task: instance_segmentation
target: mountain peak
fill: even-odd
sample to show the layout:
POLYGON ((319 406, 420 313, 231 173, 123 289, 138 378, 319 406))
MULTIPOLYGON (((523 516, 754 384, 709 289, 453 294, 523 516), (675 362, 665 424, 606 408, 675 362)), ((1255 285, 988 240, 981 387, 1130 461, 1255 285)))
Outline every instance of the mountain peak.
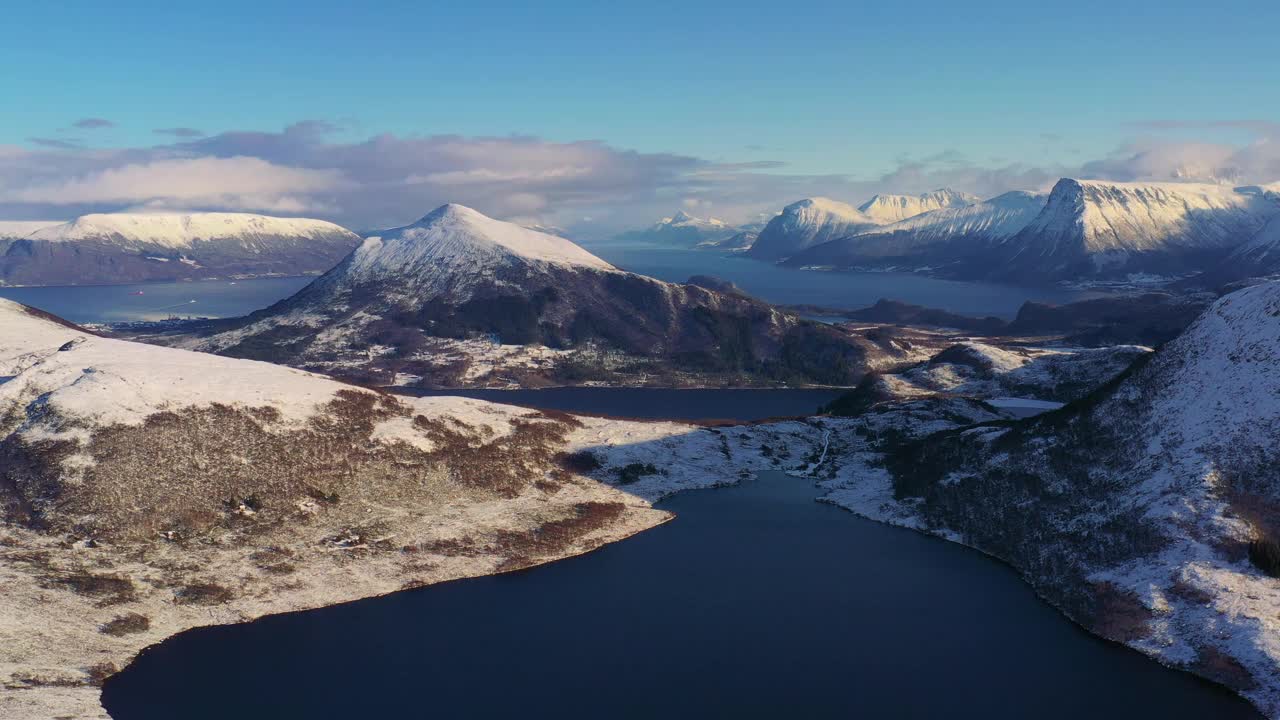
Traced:
POLYGON ((438 221, 449 219, 462 219, 475 216, 486 217, 481 213, 467 206, 457 203, 447 203, 434 209, 406 227, 426 226, 438 221))
POLYGON ((880 223, 893 223, 928 212, 945 208, 965 207, 974 204, 978 199, 965 193, 948 188, 942 188, 918 195, 877 194, 857 209, 880 223))
POLYGON ((484 268, 515 261, 559 264, 613 270, 613 266, 567 239, 491 218, 467 206, 451 203, 438 207, 411 225, 385 231, 367 239, 353 254, 347 266, 349 273, 360 274, 402 271, 428 276, 451 268, 465 275, 482 272, 484 268))

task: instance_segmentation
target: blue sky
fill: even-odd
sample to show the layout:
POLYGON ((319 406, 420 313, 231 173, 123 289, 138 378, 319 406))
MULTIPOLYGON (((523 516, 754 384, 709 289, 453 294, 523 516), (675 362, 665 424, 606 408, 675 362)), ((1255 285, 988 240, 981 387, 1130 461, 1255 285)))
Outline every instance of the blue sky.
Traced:
POLYGON ((383 2, 370 9, 351 2, 274 3, 233 0, 214 3, 29 3, 5 9, 8 31, 0 45, 0 89, 8 101, 0 119, 0 145, 34 148, 33 138, 95 148, 143 148, 174 140, 153 130, 183 126, 212 134, 248 130, 277 132, 301 120, 320 120, 337 126, 326 142, 358 142, 375 135, 533 136, 556 144, 596 139, 619 151, 687 156, 714 163, 769 163, 772 174, 813 176, 835 174, 870 182, 914 160, 999 168, 1012 164, 1067 168, 1110 155, 1130 143, 1152 139, 1244 144, 1257 137, 1239 121, 1280 122, 1280 53, 1276 53, 1277 3, 1103 3, 771 3, 636 3, 624 8, 585 2, 440 4, 383 2), (75 128, 84 118, 103 118, 112 126, 75 128))

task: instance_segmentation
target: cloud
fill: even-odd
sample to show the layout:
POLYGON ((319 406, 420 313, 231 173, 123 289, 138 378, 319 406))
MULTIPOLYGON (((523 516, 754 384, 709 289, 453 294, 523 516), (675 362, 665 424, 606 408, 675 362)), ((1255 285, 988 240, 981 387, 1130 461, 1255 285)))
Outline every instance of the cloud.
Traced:
POLYGON ((107 119, 96 117, 90 117, 77 120, 72 126, 79 129, 99 129, 115 127, 115 123, 107 119))
POLYGON ((1085 177, 1126 181, 1141 180, 1190 180, 1211 182, 1266 183, 1280 179, 1280 140, 1259 138, 1243 146, 1216 143, 1149 139, 1134 141, 1118 149, 1107 157, 1083 163, 1079 174, 1085 177))
POLYGON ((334 189, 342 182, 337 172, 281 167, 260 159, 247 157, 224 158, 202 158, 163 159, 105 168, 66 178, 0 190, 0 202, 54 205, 88 205, 115 203, 154 208, 217 208, 266 210, 278 212, 296 212, 327 209, 326 205, 317 199, 317 194, 334 189))
POLYGON ((858 204, 877 192, 916 193, 945 186, 987 197, 1014 189, 1047 189, 1061 176, 1078 176, 1117 179, 1203 179, 1236 182, 1272 182, 1280 178, 1280 140, 1266 134, 1266 122, 1222 121, 1246 129, 1249 137, 1239 143, 1195 142, 1160 136, 1172 126, 1143 128, 1153 136, 1133 140, 1105 156, 1076 164, 971 159, 954 149, 919 158, 903 155, 893 168, 878 173, 818 175, 788 172, 784 163, 769 159, 715 162, 682 154, 636 152, 595 140, 556 142, 532 136, 380 135, 349 140, 353 130, 310 119, 276 131, 237 131, 206 135, 189 128, 156 129, 167 141, 151 147, 94 149, 73 138, 32 138, 28 147, 0 146, 0 218, 54 217, 137 208, 229 209, 312 215, 364 230, 409 223, 444 202, 461 202, 498 217, 569 227, 580 237, 593 237, 648 224, 683 207, 736 222, 757 218, 801 197, 823 195, 858 204))
POLYGON ((185 139, 202 137, 207 134, 202 131, 194 128, 184 127, 173 127, 171 128, 159 128, 152 131, 154 134, 165 135, 185 139))

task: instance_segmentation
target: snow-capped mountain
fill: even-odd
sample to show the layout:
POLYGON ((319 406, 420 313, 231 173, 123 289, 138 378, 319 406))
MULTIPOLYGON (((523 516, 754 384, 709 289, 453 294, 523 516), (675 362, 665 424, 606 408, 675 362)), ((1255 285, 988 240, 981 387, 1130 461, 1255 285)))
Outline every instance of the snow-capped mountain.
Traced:
POLYGON ((1270 717, 1280 717, 1280 474, 1280 297, 1280 283, 1270 281, 1222 297, 1177 338, 1115 380, 1064 409, 1012 426, 960 427, 890 450, 891 491, 869 503, 870 493, 846 496, 867 514, 924 528, 981 549, 1013 564, 1048 599, 1092 631, 1240 691, 1270 717))
POLYGON ((1064 178, 1055 185, 1042 212, 1006 243, 992 264, 994 276, 1007 278, 1076 279, 1096 277, 1123 277, 1132 273, 1177 274, 1200 271, 1226 257, 1231 250, 1250 241, 1280 210, 1280 205, 1259 188, 1190 183, 1121 183, 1064 178))
POLYGON ((980 201, 977 197, 947 188, 943 188, 934 191, 914 196, 910 195, 878 194, 862 205, 858 207, 859 211, 881 224, 892 224, 925 213, 946 208, 962 208, 980 201))
POLYGON ((318 220, 274 217, 237 213, 152 214, 88 214, 69 222, 31 229, 22 238, 5 242, 0 260, 0 282, 13 285, 98 284, 236 276, 310 274, 328 270, 360 241, 357 235, 334 224, 318 220))
POLYGON ((493 363, 524 364, 517 372, 569 384, 616 372, 640 373, 659 383, 665 372, 688 371, 716 376, 791 377, 798 381, 847 382, 861 371, 869 354, 896 353, 862 343, 833 328, 794 317, 751 298, 656 280, 620 270, 569 241, 493 219, 460 205, 445 205, 411 225, 371 237, 333 269, 289 299, 239 321, 194 345, 200 349, 358 375, 369 381, 390 382, 399 374, 427 378, 434 384, 477 383, 476 367, 484 367, 484 381, 512 380, 493 363), (599 352, 632 358, 629 371, 599 352))
POLYGON ((674 215, 663 219, 646 229, 623 233, 615 239, 622 241, 664 244, 686 247, 708 246, 716 244, 738 234, 742 230, 716 218, 698 218, 680 210, 674 215))
POLYGON ((977 257, 1020 231, 1040 213, 1046 202, 1046 195, 1015 191, 984 201, 929 211, 907 219, 821 244, 796 254, 787 261, 792 265, 869 266, 882 265, 931 266, 944 272, 963 274, 961 267, 949 267, 977 257))
MULTIPOLYGON (((1222 263, 1206 272, 1206 280, 1212 283, 1228 282, 1249 277, 1262 277, 1280 274, 1280 211, 1277 211, 1250 240, 1234 249, 1222 263)), ((1258 189, 1264 199, 1270 201, 1280 208, 1280 184, 1258 189)))
POLYGON ((753 257, 766 260, 779 260, 792 256, 805 249, 828 241, 854 234, 882 224, 848 204, 826 198, 817 197, 802 200, 786 206, 780 214, 772 219, 760 233, 748 254, 753 257))
POLYGON ((32 233, 50 226, 61 225, 64 221, 10 221, 0 220, 0 242, 19 239, 26 237, 32 233))

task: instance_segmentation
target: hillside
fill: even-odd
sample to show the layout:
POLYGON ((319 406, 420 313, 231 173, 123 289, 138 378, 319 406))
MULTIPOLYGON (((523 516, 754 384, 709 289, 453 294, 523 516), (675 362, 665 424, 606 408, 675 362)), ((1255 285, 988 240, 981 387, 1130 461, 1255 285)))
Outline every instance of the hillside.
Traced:
POLYGON ((758 259, 775 261, 790 257, 807 248, 877 226, 882 223, 847 204, 826 198, 819 197, 805 199, 786 206, 780 214, 771 219, 758 236, 747 254, 758 259))
POLYGON ((1276 442, 1280 429, 1280 283, 1266 283, 1223 297, 1177 338, 1106 385, 1057 411, 1014 424, 956 425, 937 433, 902 431, 880 444, 888 474, 871 464, 851 463, 830 483, 832 500, 875 518, 920 528, 973 546, 1010 562, 1049 600, 1092 631, 1235 689, 1273 717, 1280 714, 1280 481, 1276 442))
MULTIPOLYGON (((248 621, 262 615, 322 606, 442 581, 520 568, 589 550, 661 523, 670 517, 644 499, 583 476, 564 458, 590 447, 605 470, 632 463, 630 446, 690 435, 692 427, 670 423, 629 423, 545 413, 458 398, 399 399, 279 366, 100 338, 38 311, 0 300, 0 583, 4 588, 0 624, 0 718, 106 718, 98 703, 99 685, 143 648, 190 627, 248 621)), ((670 488, 725 480, 714 464, 718 439, 704 433, 688 437, 682 460, 667 456, 663 477, 670 488)))

